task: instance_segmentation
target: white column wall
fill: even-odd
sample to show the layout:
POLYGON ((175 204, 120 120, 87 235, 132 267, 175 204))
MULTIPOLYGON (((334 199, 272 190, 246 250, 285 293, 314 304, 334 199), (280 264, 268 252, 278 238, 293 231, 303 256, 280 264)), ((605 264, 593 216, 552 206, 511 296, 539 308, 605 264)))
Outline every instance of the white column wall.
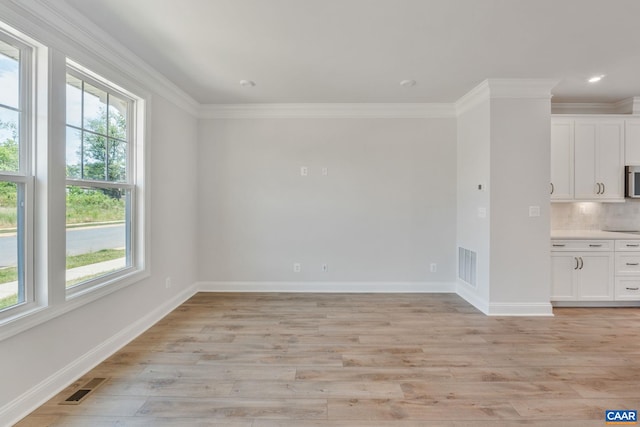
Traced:
POLYGON ((550 203, 549 199, 550 153, 550 99, 522 99, 496 98, 491 100, 491 300, 493 311, 500 312, 500 305, 524 304, 533 307, 538 304, 541 310, 550 310, 550 255, 549 251, 550 233, 550 203), (529 217, 529 207, 539 207, 541 216, 529 217))

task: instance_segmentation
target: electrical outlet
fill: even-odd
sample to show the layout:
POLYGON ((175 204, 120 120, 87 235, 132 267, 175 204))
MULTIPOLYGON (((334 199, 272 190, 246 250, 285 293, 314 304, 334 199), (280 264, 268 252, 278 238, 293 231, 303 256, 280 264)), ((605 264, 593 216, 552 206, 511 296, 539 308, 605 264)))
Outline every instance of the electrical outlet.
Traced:
POLYGON ((293 266, 293 271, 297 273, 301 272, 301 264, 299 263, 294 263, 293 266))
POLYGON ((165 285, 166 289, 169 289, 172 285, 172 278, 170 277, 166 277, 165 281, 165 285))
POLYGON ((302 166, 300 169, 300 175, 303 176, 308 176, 308 167, 302 166))
POLYGON ((327 272, 329 271, 328 264, 324 263, 326 264, 322 264, 321 269, 322 272, 327 272))
POLYGON ((430 266, 430 272, 435 273, 433 272, 437 272, 437 264, 435 263, 431 263, 430 266))
POLYGON ((322 177, 323 176, 328 176, 328 169, 327 167, 323 167, 321 170, 322 177))

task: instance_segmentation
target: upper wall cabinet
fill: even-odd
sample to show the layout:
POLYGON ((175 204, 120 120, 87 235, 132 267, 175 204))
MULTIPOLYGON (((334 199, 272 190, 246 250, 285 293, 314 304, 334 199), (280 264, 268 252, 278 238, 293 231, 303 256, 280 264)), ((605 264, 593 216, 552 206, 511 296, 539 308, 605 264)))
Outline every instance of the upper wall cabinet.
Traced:
POLYGON ((573 198, 574 190, 574 133, 573 120, 563 119, 553 119, 551 126, 551 200, 568 200, 573 198))
POLYGON ((551 199, 557 201, 579 200, 584 201, 624 201, 625 128, 625 120, 621 118, 583 117, 556 117, 552 119, 551 150, 551 199))
POLYGON ((581 119, 575 121, 574 133, 575 185, 575 199, 582 200, 624 200, 624 120, 581 119))
POLYGON ((625 166, 640 166, 640 119, 627 119, 625 122, 625 166))

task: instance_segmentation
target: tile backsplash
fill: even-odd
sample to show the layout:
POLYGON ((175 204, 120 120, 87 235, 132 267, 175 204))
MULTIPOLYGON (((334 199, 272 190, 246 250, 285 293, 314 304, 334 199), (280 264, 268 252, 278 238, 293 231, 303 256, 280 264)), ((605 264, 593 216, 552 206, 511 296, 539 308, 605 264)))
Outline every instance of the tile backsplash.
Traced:
POLYGON ((551 203, 551 229, 558 230, 640 230, 640 201, 632 200, 628 200, 624 203, 609 203, 587 202, 565 203, 551 203))

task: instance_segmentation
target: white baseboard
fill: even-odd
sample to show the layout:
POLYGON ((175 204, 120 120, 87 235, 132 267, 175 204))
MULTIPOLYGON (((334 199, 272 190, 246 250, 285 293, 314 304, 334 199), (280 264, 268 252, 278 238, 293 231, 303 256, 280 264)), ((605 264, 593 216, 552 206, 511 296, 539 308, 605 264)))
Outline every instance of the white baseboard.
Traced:
POLYGON ((490 303, 488 315, 491 316, 553 316, 552 306, 551 303, 490 303))
POLYGON ((459 282, 456 285, 456 292, 458 295, 476 308, 483 313, 487 315, 489 314, 489 302, 483 298, 479 296, 476 289, 465 283, 459 282))
POLYGON ((455 283, 443 282, 265 282, 239 282, 209 281, 207 282, 197 282, 197 291, 208 292, 276 292, 323 293, 455 293, 455 283))
POLYGON ((92 369, 156 323, 189 298, 196 292, 197 287, 194 283, 187 289, 178 294, 134 323, 89 351, 37 385, 0 408, 0 425, 8 421, 8 426, 13 425, 50 399, 74 381, 92 369))
POLYGON ((490 302, 481 297, 477 294, 477 290, 469 285, 462 282, 458 282, 456 288, 456 293, 487 316, 553 316, 552 307, 551 303, 523 303, 517 302, 495 303, 490 302))

